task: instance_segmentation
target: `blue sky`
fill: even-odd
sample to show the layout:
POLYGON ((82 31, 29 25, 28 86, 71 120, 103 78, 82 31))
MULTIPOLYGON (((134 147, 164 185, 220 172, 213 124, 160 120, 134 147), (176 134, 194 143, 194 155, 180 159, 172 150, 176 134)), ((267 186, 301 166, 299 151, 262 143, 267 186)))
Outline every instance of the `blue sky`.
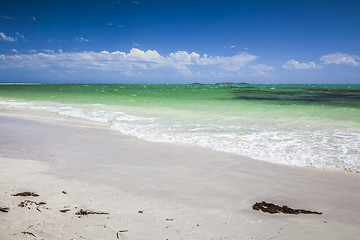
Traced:
POLYGON ((360 83, 360 1, 329 1, 271 1, 267 0, 227 1, 186 1, 112 0, 92 1, 75 0, 71 1, 43 0, 0 0, 0 82, 84 83, 190 83, 194 82, 211 83, 228 81, 258 83, 360 83))

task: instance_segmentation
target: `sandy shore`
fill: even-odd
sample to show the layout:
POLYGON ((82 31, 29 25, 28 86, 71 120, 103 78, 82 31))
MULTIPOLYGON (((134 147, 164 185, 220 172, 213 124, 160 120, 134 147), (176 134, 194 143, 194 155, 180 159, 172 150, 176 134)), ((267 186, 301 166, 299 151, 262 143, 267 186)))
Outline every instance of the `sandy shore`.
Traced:
POLYGON ((8 207, 10 212, 0 212, 0 227, 1 239, 198 239, 358 239, 360 232, 360 174, 293 167, 263 162, 193 146, 152 143, 121 135, 107 129, 73 126, 0 116, 0 207, 8 207), (252 210, 252 204, 263 200, 281 205, 323 212, 323 215, 272 215, 252 210), (75 214, 81 209, 110 213, 106 215, 94 215, 80 216, 75 214), (11 194, 25 191, 36 192, 40 197, 16 197, 11 194), (30 204, 25 208, 17 205, 26 200, 47 203, 42 205, 30 204))

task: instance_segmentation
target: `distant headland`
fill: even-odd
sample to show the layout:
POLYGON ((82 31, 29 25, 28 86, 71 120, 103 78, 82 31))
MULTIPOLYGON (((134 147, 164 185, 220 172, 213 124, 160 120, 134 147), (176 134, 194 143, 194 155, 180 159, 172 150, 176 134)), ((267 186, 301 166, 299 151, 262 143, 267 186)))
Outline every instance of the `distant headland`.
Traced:
POLYGON ((248 84, 250 83, 243 82, 237 83, 239 82, 222 82, 218 83, 215 83, 220 85, 227 84, 248 84))

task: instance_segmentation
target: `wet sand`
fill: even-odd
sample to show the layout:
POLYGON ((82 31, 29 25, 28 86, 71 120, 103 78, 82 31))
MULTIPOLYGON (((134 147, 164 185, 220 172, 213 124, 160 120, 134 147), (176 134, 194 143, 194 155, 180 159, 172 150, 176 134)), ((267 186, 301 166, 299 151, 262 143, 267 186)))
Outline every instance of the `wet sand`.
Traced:
POLYGON ((184 239, 357 239, 360 233, 360 218, 357 214, 360 210, 360 174, 354 173, 294 167, 264 162, 194 146, 173 144, 151 143, 117 133, 100 127, 82 127, 53 122, 43 122, 2 116, 0 120, 0 207, 10 207, 9 212, 0 212, 2 239, 112 239, 184 239), (272 215, 252 210, 252 205, 263 200, 281 205, 323 212, 323 215, 272 215), (79 209, 106 212, 110 215, 97 215, 79 216, 75 214, 79 209), (47 203, 37 208, 36 204, 22 208, 17 205, 24 200, 47 203), (26 191, 36 192, 40 197, 16 197, 11 194, 26 191), (70 209, 64 213, 59 211, 65 209, 70 209))

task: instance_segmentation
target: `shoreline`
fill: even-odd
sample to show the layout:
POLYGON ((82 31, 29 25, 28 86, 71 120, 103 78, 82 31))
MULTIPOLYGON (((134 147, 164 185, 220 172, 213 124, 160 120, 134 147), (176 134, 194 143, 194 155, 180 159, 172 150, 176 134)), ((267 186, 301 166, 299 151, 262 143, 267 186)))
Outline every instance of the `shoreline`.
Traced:
POLYGON ((98 239, 116 239, 116 232, 122 230, 130 230, 123 233, 124 239, 215 239, 259 239, 272 237, 276 239, 356 239, 360 231, 357 227, 360 223, 360 219, 355 213, 360 210, 360 176, 354 173, 295 167, 264 162, 194 146, 147 142, 99 128, 86 128, 0 116, 0 138, 1 178, 0 207, 10 207, 9 213, 0 213, 3 224, 1 231, 11 236, 16 233, 18 238, 31 221, 32 213, 36 212, 37 217, 32 224, 47 221, 52 224, 41 223, 33 233, 44 237, 55 228, 59 231, 45 239, 63 239, 61 234, 67 233, 67 237, 94 239, 100 234, 98 239), (321 211, 324 215, 316 216, 302 216, 271 215, 251 210, 252 204, 263 200, 290 207, 321 211), (11 191, 36 191, 48 204, 53 210, 43 214, 33 209, 17 209, 18 200, 10 196, 11 191), (109 212, 110 220, 103 216, 86 216, 79 218, 73 215, 75 205, 79 207, 93 207, 92 211, 102 211, 109 212), (99 227, 86 228, 83 223, 97 221, 108 221, 106 227, 98 231, 99 227), (57 213, 65 204, 64 196, 72 205, 71 214, 57 213), (74 226, 82 233, 75 237, 74 226), (13 224, 15 217, 22 218, 25 213, 24 218, 13 224), (70 194, 60 194, 63 190, 70 194))
POLYGON ((152 141, 148 139, 144 139, 140 137, 132 135, 124 134, 112 128, 111 123, 107 122, 98 122, 83 118, 71 117, 64 115, 59 114, 55 112, 51 112, 38 110, 31 110, 9 109, 2 109, 2 112, 0 112, 0 117, 7 117, 11 118, 29 120, 51 124, 55 124, 67 126, 72 127, 87 128, 92 129, 101 129, 105 131, 110 131, 117 135, 132 138, 140 142, 160 144, 170 145, 185 146, 192 146, 196 148, 206 149, 209 151, 213 151, 229 155, 233 155, 242 158, 253 159, 251 160, 269 163, 277 165, 279 164, 283 166, 318 169, 319 170, 333 172, 339 172, 360 173, 359 171, 348 168, 339 168, 337 165, 335 168, 329 167, 322 167, 314 166, 311 164, 306 166, 300 165, 292 165, 288 163, 268 161, 263 159, 255 159, 251 157, 237 154, 235 153, 217 149, 214 149, 208 146, 203 146, 195 144, 184 143, 164 142, 152 141))

